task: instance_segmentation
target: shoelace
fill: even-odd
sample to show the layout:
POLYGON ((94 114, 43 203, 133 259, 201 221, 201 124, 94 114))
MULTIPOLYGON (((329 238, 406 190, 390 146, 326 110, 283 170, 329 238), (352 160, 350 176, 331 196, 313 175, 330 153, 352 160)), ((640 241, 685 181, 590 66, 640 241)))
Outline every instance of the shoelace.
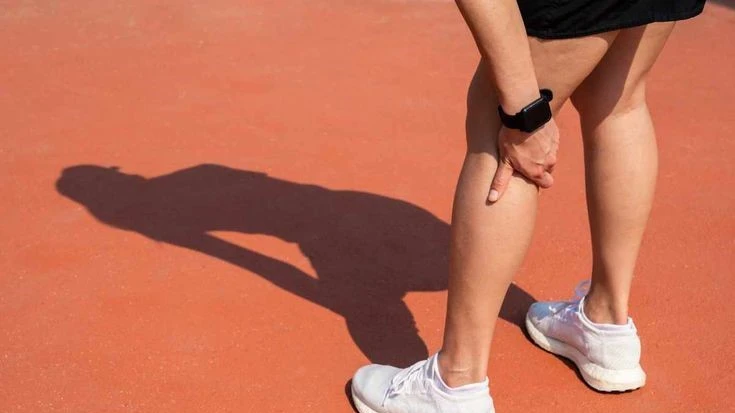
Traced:
POLYGON ((423 360, 416 363, 408 368, 401 371, 393 377, 384 397, 382 404, 383 406, 389 398, 402 393, 405 389, 410 388, 412 384, 422 379, 420 372, 422 372, 424 366, 428 364, 428 360, 423 360))

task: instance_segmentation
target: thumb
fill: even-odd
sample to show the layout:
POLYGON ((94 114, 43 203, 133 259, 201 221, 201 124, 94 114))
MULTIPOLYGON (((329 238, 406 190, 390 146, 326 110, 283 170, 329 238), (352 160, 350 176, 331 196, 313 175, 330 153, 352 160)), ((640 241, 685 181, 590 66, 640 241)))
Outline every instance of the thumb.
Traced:
POLYGON ((501 198, 508 186, 510 179, 513 174, 513 167, 504 159, 499 164, 492 182, 490 191, 488 197, 488 201, 492 203, 497 202, 501 198))

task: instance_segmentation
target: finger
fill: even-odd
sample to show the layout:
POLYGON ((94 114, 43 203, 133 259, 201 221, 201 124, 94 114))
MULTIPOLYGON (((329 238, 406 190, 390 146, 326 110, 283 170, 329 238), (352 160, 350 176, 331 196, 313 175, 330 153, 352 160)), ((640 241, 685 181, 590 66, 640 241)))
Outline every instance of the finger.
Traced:
POLYGON ((497 202, 502 196, 506 190, 513 173, 513 167, 509 163, 505 161, 500 162, 497 169, 491 185, 491 189, 488 196, 488 201, 492 203, 497 202))
POLYGON ((544 188, 549 188, 553 185, 554 181, 553 177, 548 171, 544 171, 544 172, 540 177, 532 179, 534 180, 534 181, 539 187, 544 188))

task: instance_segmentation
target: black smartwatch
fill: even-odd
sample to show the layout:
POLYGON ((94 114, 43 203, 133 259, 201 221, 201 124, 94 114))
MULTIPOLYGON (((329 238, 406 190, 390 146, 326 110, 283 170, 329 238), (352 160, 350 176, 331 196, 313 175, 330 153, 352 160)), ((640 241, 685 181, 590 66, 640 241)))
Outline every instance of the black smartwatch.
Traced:
POLYGON ((503 125, 508 128, 520 130, 529 133, 534 131, 544 125, 551 119, 552 115, 551 109, 549 103, 553 98, 553 94, 551 90, 547 89, 541 89, 539 98, 525 107, 519 112, 514 115, 507 115, 499 104, 498 109, 499 115, 503 125))

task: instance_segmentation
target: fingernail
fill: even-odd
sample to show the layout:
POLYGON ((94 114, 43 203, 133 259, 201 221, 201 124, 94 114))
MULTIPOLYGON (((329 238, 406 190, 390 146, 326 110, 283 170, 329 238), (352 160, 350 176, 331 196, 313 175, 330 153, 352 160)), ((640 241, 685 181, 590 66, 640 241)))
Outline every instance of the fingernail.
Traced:
POLYGON ((497 190, 493 189, 494 190, 491 190, 489 194, 489 198, 488 198, 490 202, 495 202, 498 200, 499 196, 499 194, 497 190))

